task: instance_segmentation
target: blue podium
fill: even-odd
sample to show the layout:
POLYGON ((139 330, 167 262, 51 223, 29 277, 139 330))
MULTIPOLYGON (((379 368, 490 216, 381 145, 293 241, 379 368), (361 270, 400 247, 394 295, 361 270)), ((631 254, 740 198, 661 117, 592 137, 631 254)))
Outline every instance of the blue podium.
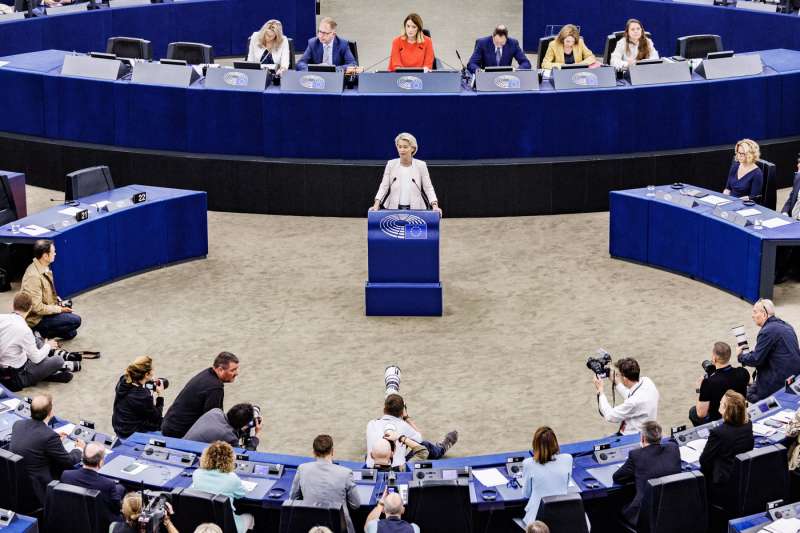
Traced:
POLYGON ((442 316, 442 288, 439 278, 439 214, 432 211, 385 210, 368 213, 368 280, 366 284, 366 316, 442 316))

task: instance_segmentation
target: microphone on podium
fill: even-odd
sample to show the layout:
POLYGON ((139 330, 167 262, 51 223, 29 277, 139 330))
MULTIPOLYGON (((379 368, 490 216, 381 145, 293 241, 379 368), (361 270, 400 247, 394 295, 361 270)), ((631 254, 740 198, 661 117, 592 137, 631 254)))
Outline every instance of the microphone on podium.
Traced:
POLYGON ((427 209, 430 210, 432 209, 431 203, 430 203, 428 198, 425 192, 420 185, 416 182, 414 178, 411 179, 412 183, 417 187, 421 194, 425 203, 427 209))
POLYGON ((369 66, 370 67, 363 68, 364 72, 368 71, 380 63, 385 61, 389 59, 392 56, 385 56, 387 57, 383 58, 369 66))
POLYGON ((391 189, 394 183, 397 179, 397 177, 395 177, 390 184, 390 185, 381 201, 379 205, 382 208, 384 208, 384 204, 389 195, 391 191, 391 189))

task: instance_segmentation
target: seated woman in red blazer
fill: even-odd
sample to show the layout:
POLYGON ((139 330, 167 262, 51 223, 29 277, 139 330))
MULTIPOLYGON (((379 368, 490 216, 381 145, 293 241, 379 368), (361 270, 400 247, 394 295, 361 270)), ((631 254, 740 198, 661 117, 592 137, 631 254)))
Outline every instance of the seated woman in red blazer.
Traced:
POLYGON ((404 33, 393 40, 388 71, 395 71, 397 67, 424 68, 429 71, 433 68, 434 52, 432 40, 423 34, 423 23, 421 17, 415 13, 411 13, 404 20, 404 33))

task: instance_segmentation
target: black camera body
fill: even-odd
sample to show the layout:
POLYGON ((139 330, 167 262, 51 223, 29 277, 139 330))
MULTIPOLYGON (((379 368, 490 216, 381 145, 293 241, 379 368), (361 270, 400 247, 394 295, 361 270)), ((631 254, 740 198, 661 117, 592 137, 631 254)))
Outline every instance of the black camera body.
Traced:
POLYGON ((159 533, 164 518, 167 514, 166 504, 169 497, 168 493, 146 490, 142 490, 142 511, 138 519, 139 531, 146 533, 159 533))
POLYGON ((58 304, 63 307, 73 308, 73 303, 71 299, 69 299, 63 300, 59 298, 58 300, 58 304))
POLYGON ((163 385, 163 388, 166 389, 169 387, 169 380, 165 378, 157 378, 152 380, 145 383, 144 387, 149 390, 154 391, 159 385, 163 385))
POLYGON ((610 370, 609 365, 611 364, 612 358, 610 354, 603 349, 599 349, 596 356, 588 355, 586 366, 595 373, 596 376, 601 379, 608 378, 610 374, 610 370))
POLYGON ((701 365, 707 376, 711 376, 716 371, 716 367, 712 361, 708 360, 703 360, 705 361, 702 361, 701 365))

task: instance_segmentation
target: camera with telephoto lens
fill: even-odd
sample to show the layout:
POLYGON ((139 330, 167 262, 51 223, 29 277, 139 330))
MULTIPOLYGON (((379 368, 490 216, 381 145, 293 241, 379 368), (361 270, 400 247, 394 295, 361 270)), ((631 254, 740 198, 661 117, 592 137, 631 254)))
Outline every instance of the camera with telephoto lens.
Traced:
POLYGON ((159 386, 163 386, 164 389, 167 389, 169 387, 169 383, 168 379, 164 378, 156 378, 145 383, 144 386, 147 389, 153 391, 159 386))
POLYGON ((51 350, 51 356, 58 356, 62 357, 64 361, 82 361, 82 357, 81 353, 74 352, 70 352, 66 350, 60 348, 56 348, 51 350))
POLYGON ((146 490, 142 490, 142 510, 138 519, 138 530, 143 533, 159 533, 161 529, 161 525, 167 513, 166 503, 168 502, 168 493, 146 490))
POLYGON ((611 355, 603 349, 598 349, 596 356, 588 355, 586 366, 595 373, 598 378, 608 378, 610 374, 609 366, 612 360, 611 355))
POLYGON ((392 394, 399 394, 401 376, 401 372, 399 367, 395 365, 391 365, 386 368, 384 377, 385 383, 385 396, 392 394))
POLYGON ((701 366, 708 376, 712 375, 716 370, 716 367, 712 361, 708 360, 704 360, 703 362, 702 360, 701 366))

